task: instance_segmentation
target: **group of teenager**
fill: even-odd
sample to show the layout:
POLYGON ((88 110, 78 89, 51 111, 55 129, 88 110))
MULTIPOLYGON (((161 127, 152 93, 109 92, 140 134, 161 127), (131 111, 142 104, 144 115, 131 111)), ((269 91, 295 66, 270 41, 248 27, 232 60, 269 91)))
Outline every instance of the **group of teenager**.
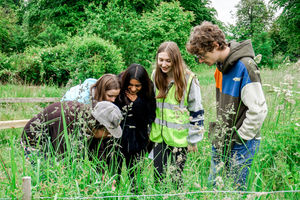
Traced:
MULTIPOLYGON (((169 164, 175 166, 176 170, 172 176, 172 181, 182 184, 181 176, 189 151, 198 151, 197 144, 203 139, 204 129, 204 110, 202 105, 200 88, 198 80, 194 73, 189 70, 184 61, 176 42, 168 41, 162 43, 157 50, 155 68, 150 76, 141 64, 132 64, 124 71, 118 75, 110 74, 105 74, 98 79, 86 79, 83 84, 72 87, 63 97, 61 101, 51 104, 29 121, 24 128, 22 136, 22 142, 27 156, 34 151, 48 152, 51 147, 60 155, 67 151, 66 140, 75 137, 86 142, 89 152, 106 161, 108 166, 116 166, 117 174, 121 173, 122 165, 124 161, 132 179, 135 183, 136 163, 148 153, 152 157, 154 166, 154 179, 156 183, 162 182, 168 169, 169 164)), ((216 84, 216 98, 217 120, 209 124, 209 136, 212 141, 212 155, 209 179, 214 186, 216 177, 223 173, 232 176, 238 189, 244 190, 246 186, 246 180, 255 154, 258 150, 260 143, 260 129, 267 113, 267 107, 261 84, 259 70, 254 60, 254 52, 250 41, 234 42, 227 43, 224 34, 217 26, 207 21, 193 28, 186 46, 187 51, 196 57, 197 62, 206 64, 210 66, 216 64, 215 78, 216 84)))

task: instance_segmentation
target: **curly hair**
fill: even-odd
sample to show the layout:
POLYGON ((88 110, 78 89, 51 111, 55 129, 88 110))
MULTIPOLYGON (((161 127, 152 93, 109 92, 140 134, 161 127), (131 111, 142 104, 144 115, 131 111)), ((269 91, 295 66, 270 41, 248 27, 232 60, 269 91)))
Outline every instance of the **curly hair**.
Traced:
POLYGON ((212 24, 211 22, 205 21, 202 24, 194 27, 191 32, 188 43, 186 45, 186 49, 190 54, 197 55, 201 55, 206 53, 207 52, 212 52, 216 46, 217 43, 219 46, 218 50, 224 50, 227 45, 226 41, 225 40, 225 35, 221 29, 216 25, 212 24))

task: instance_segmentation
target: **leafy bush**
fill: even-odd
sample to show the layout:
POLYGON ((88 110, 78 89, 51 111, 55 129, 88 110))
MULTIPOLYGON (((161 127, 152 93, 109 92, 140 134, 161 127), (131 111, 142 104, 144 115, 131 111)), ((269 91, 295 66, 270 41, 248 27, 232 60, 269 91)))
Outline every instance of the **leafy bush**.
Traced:
POLYGON ((11 53, 17 50, 19 50, 19 45, 20 41, 18 41, 19 38, 22 33, 22 31, 19 25, 17 25, 17 18, 15 13, 12 9, 6 8, 4 8, 0 6, 0 51, 7 53, 11 53))
POLYGON ((151 66, 155 58, 155 54, 159 45, 165 41, 171 40, 177 43, 185 57, 188 59, 189 57, 185 50, 185 45, 190 32, 191 26, 190 22, 194 20, 192 12, 184 11, 179 2, 171 3, 161 3, 153 12, 146 12, 142 15, 138 14, 135 10, 128 7, 120 7, 117 3, 109 2, 105 8, 99 7, 92 5, 86 10, 89 22, 82 31, 91 34, 96 34, 101 37, 114 42, 114 44, 121 48, 127 66, 134 62, 135 63, 139 63, 149 69, 151 66))
POLYGON ((60 44, 54 47, 45 48, 33 47, 26 50, 23 54, 19 54, 11 57, 10 60, 11 65, 16 69, 18 75, 23 81, 35 84, 54 83, 54 84, 63 85, 67 83, 72 78, 75 84, 90 77, 98 78, 105 73, 114 73, 116 74, 120 72, 124 69, 124 65, 120 51, 117 47, 100 38, 93 36, 86 36, 82 37, 73 37, 64 44, 60 44))
POLYGON ((156 10, 151 13, 145 13, 139 22, 140 26, 136 27, 135 32, 137 32, 137 40, 140 41, 139 45, 135 47, 137 52, 136 56, 136 60, 140 63, 149 68, 155 57, 157 49, 162 42, 167 41, 172 41, 176 42, 180 49, 182 53, 185 52, 185 45, 188 38, 190 32, 191 26, 190 22, 193 21, 193 17, 192 12, 184 11, 178 2, 173 3, 161 3, 160 6, 156 8, 156 10))

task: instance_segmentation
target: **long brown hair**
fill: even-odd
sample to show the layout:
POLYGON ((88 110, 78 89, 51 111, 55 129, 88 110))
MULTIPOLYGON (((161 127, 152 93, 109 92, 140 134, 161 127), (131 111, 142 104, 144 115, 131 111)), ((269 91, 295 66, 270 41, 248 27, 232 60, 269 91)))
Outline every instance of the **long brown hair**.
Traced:
POLYGON ((156 56, 156 61, 155 80, 155 84, 159 92, 156 98, 165 98, 167 95, 168 85, 167 78, 167 74, 163 73, 158 65, 158 54, 162 52, 166 52, 170 58, 172 66, 171 65, 174 79, 174 84, 176 88, 175 93, 175 97, 178 102, 180 102, 183 97, 183 94, 187 84, 186 82, 185 75, 186 66, 181 55, 179 48, 175 42, 169 41, 161 44, 158 49, 156 56))
POLYGON ((94 95, 93 100, 97 101, 97 102, 105 100, 105 92, 109 90, 116 89, 120 89, 120 82, 117 76, 113 74, 105 74, 101 76, 94 85, 92 85, 90 89, 92 95, 94 89, 94 95))

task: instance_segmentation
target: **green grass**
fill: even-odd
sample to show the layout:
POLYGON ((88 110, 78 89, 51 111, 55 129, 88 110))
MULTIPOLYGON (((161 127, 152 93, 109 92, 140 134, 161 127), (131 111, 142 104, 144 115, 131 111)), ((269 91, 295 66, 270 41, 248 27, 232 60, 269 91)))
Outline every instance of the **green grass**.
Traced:
MULTIPOLYGON (((292 65, 283 65, 276 70, 262 69, 261 75, 269 112, 262 128, 262 140, 260 149, 255 158, 249 177, 248 191, 265 192, 287 190, 300 190, 300 140, 299 89, 300 65, 292 65)), ((121 182, 115 191, 111 191, 111 185, 114 178, 107 172, 106 180, 102 180, 102 174, 96 172, 97 167, 105 166, 102 161, 91 161, 85 158, 80 159, 76 155, 76 147, 72 144, 69 151, 70 157, 68 161, 51 156, 46 160, 38 156, 34 158, 37 165, 31 165, 24 157, 23 151, 19 143, 22 129, 0 130, 0 198, 22 198, 22 176, 28 176, 32 177, 32 194, 34 199, 41 197, 58 197, 92 197, 121 195, 134 195, 131 191, 131 182, 124 167, 120 178, 121 182)), ((179 193, 213 190, 209 187, 207 178, 209 174, 211 145, 205 132, 205 138, 198 145, 199 152, 189 154, 183 175, 184 187, 179 190, 171 182, 170 175, 166 178, 165 183, 158 187, 153 184, 153 164, 147 157, 136 165, 140 172, 137 176, 137 184, 139 188, 138 194, 144 195, 179 193)), ((193 70, 197 75, 199 79, 205 113, 205 127, 208 131, 208 122, 215 120, 215 102, 214 69, 201 66, 197 70, 193 70)), ((278 199, 300 199, 299 191, 298 193, 257 194, 211 193, 204 193, 162 197, 148 197, 147 199, 278 199)), ((0 85, 0 97, 61 97, 66 88, 49 87, 45 86, 38 87, 14 85, 0 85)), ((28 103, 22 104, 0 104, 0 120, 27 119, 32 117, 43 109, 48 104, 28 103)), ((233 190, 230 182, 226 181, 220 190, 233 190)))

